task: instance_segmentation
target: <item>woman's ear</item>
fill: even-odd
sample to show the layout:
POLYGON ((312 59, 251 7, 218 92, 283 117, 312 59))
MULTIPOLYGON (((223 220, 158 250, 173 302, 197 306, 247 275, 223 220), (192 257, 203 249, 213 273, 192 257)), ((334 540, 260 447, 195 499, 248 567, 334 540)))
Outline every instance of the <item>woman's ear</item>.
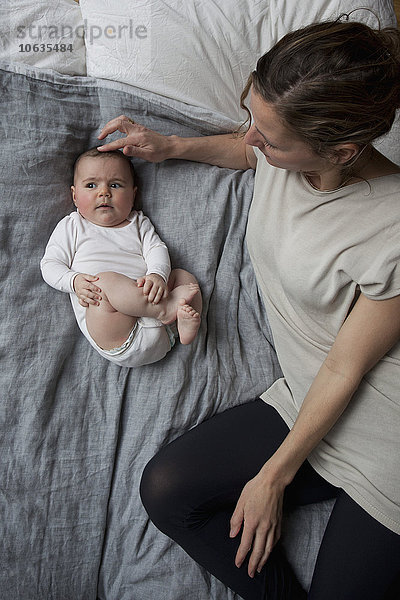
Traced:
POLYGON ((339 165, 344 165, 352 160, 354 160, 360 152, 360 148, 357 144, 349 142, 335 146, 332 153, 332 163, 339 165))

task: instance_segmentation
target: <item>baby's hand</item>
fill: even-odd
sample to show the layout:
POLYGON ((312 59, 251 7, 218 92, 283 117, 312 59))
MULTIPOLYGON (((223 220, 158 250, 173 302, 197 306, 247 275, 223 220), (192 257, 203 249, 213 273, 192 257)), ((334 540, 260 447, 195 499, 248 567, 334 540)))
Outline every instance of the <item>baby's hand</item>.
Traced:
POLYGON ((78 298, 79 304, 84 307, 88 307, 90 304, 99 306, 99 300, 101 300, 101 296, 99 296, 101 289, 94 285, 92 282, 98 280, 98 277, 87 274, 81 274, 83 273, 77 275, 74 279, 73 284, 74 290, 78 298))
POLYGON ((142 277, 137 280, 137 287, 143 287, 143 291, 144 295, 148 297, 148 302, 154 304, 158 304, 162 299, 167 297, 168 294, 167 285, 163 278, 157 274, 149 274, 143 277, 142 277))

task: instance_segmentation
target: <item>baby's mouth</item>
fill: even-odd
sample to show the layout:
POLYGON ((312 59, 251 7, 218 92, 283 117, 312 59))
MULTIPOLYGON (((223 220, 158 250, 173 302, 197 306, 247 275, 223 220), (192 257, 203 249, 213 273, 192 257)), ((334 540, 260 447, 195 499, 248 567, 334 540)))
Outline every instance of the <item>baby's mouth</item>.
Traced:
POLYGON ((106 203, 104 203, 100 205, 96 208, 98 209, 99 208, 112 208, 112 206, 106 203))

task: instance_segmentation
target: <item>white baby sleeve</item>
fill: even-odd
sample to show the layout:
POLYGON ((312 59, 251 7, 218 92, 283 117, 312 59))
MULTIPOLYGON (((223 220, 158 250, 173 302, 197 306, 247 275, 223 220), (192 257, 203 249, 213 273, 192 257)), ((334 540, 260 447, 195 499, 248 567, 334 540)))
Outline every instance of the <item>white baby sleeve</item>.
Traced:
POLYGON ((147 266, 146 274, 155 273, 159 275, 167 282, 171 271, 171 266, 170 259, 167 247, 157 234, 153 225, 150 220, 139 211, 138 212, 138 216, 139 234, 141 239, 143 256, 147 266))
POLYGON ((78 273, 74 271, 70 268, 75 254, 77 231, 76 225, 70 215, 63 219, 58 223, 51 236, 46 247, 45 252, 40 264, 43 279, 51 286, 60 291, 70 293, 74 293, 73 280, 78 273))

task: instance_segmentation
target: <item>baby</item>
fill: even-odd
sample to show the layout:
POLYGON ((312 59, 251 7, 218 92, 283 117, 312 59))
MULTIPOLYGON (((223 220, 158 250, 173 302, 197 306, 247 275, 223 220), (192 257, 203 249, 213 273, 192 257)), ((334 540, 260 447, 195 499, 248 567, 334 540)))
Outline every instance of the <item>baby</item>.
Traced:
POLYGON ((149 219, 140 211, 133 210, 136 191, 134 170, 131 161, 119 151, 99 152, 96 148, 79 155, 74 167, 74 184, 71 188, 73 201, 77 209, 58 223, 49 240, 41 264, 43 279, 56 289, 69 293, 79 327, 93 347, 105 358, 121 366, 134 367, 155 362, 163 358, 175 343, 176 331, 172 325, 175 321, 181 343, 190 344, 199 330, 202 301, 199 287, 194 276, 181 269, 171 270, 167 247, 160 239, 149 219))

